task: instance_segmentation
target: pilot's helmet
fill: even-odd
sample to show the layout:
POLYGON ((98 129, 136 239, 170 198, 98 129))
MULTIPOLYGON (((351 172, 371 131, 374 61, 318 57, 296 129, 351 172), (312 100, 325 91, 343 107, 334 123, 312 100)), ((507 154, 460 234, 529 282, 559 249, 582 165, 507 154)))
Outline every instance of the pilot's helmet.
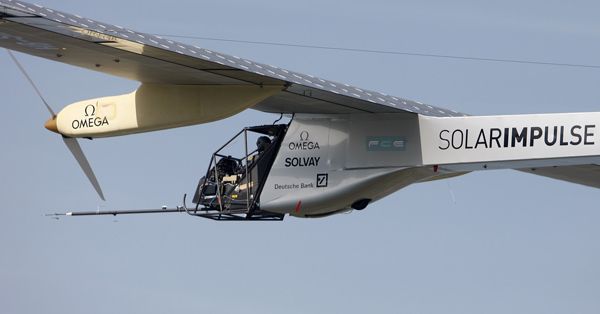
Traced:
POLYGON ((256 144, 258 149, 258 152, 262 152, 266 150, 269 146, 271 144, 271 140, 269 137, 265 136, 260 136, 257 140, 256 144))

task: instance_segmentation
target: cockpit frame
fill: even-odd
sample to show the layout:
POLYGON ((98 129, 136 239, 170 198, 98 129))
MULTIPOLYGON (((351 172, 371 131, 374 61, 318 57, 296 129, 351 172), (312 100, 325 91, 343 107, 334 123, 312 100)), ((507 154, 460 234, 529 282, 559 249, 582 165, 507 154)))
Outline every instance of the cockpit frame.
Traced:
POLYGON ((215 152, 213 153, 205 176, 200 179, 193 199, 194 207, 187 210, 188 214, 200 217, 218 220, 283 220, 283 214, 264 211, 260 209, 260 195, 286 132, 288 125, 284 124, 247 127, 241 130, 215 152), (268 138, 271 143, 266 147, 250 150, 248 141, 252 132, 264 138, 268 138), (225 152, 241 138, 243 142, 243 152, 241 157, 233 157, 225 152))

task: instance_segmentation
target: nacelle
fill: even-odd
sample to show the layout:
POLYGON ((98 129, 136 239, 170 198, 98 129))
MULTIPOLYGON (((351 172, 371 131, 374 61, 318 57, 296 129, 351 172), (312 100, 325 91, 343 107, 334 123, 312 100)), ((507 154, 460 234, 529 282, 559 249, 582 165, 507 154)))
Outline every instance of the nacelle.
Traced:
POLYGON ((211 122, 232 116, 254 105, 281 90, 282 86, 214 86, 180 85, 142 84, 136 91, 124 95, 104 97, 77 102, 67 106, 57 114, 56 120, 48 123, 46 127, 68 137, 105 137, 152 131, 211 122))

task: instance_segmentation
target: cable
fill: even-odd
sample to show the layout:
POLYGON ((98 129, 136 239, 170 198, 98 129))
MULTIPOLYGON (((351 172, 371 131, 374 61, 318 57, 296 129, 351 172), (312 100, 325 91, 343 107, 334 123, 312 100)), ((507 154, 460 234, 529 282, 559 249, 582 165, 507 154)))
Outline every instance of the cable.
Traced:
POLYGON ((495 58, 453 55, 426 53, 419 52, 399 51, 377 50, 356 48, 299 44, 278 42, 255 41, 208 37, 192 36, 165 34, 154 34, 157 36, 165 37, 180 38, 227 42, 261 45, 301 48, 339 51, 396 55, 436 58, 475 61, 487 62, 506 63, 524 64, 568 67, 583 68, 600 69, 600 65, 570 63, 550 62, 528 60, 495 58))

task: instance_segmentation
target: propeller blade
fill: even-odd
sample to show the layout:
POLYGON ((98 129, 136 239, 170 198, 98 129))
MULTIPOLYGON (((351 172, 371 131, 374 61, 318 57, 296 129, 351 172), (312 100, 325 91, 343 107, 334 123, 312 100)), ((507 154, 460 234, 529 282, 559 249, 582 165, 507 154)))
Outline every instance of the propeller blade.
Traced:
MULTIPOLYGON (((77 140, 74 138, 68 138, 63 136, 63 140, 66 145, 76 160, 101 199, 105 202, 105 198, 95 175, 77 140)), ((51 131, 58 133, 56 126, 56 115, 39 90, 34 82, 12 52, 12 51, 6 49, 9 55, 34 89, 37 94, 44 104, 46 108, 53 117, 46 122, 45 127, 51 131)))
POLYGON ((105 201, 103 193, 95 175, 91 167, 80 146, 76 138, 71 138, 63 137, 63 141, 69 149, 76 160, 94 188, 102 200, 105 201))
POLYGON ((15 63, 19 69, 29 82, 50 113, 54 118, 56 115, 55 113, 46 101, 37 87, 26 71, 14 55, 11 50, 6 49, 6 50, 11 58, 15 63))

